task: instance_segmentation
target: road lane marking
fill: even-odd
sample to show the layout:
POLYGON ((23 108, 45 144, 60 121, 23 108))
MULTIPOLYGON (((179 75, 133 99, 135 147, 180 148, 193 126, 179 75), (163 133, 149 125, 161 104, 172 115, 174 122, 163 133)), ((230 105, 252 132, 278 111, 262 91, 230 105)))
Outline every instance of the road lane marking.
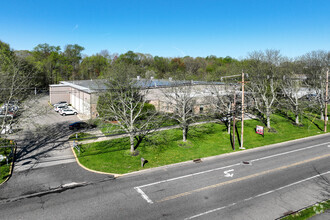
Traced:
POLYGON ((226 185, 233 183, 239 182, 240 181, 245 180, 274 172, 289 168, 295 166, 310 162, 328 157, 330 156, 330 154, 327 154, 325 155, 313 158, 298 162, 288 165, 280 167, 270 170, 268 170, 254 174, 248 176, 242 177, 228 181, 215 184, 200 188, 182 193, 166 197, 162 199, 157 201, 158 202, 162 202, 166 201, 171 200, 189 195, 199 192, 226 185))
POLYGON ((223 167, 216 168, 208 170, 195 173, 182 176, 180 176, 178 177, 165 180, 152 183, 144 185, 138 186, 140 188, 146 187, 159 184, 162 183, 170 182, 173 181, 181 179, 188 177, 192 177, 193 176, 207 173, 223 169, 229 168, 231 167, 240 165, 240 163, 235 163, 237 164, 234 164, 223 167))
POLYGON ((225 177, 233 177, 234 174, 229 172, 233 172, 235 170, 233 169, 230 170, 224 171, 225 177))
POLYGON ((271 158, 287 154, 292 153, 298 152, 304 150, 309 149, 320 146, 325 145, 330 143, 330 142, 327 142, 325 143, 314 145, 307 147, 294 150, 281 153, 277 154, 264 157, 260 158, 258 158, 250 161, 253 162, 258 161, 271 158))
MULTIPOLYGON (((289 187, 315 178, 320 177, 324 175, 330 174, 330 171, 328 171, 305 179, 298 181, 282 187, 257 195, 256 196, 245 199, 243 201, 237 202, 239 203, 243 203, 241 202, 247 201, 263 196, 289 187)), ((232 204, 214 209, 208 211, 192 216, 188 218, 185 218, 185 220, 188 220, 200 217, 217 211, 233 206, 237 204, 238 203, 232 203, 232 204)))
POLYGON ((153 204, 153 202, 142 190, 138 187, 134 187, 135 190, 140 194, 141 194, 141 195, 148 203, 153 204))
MULTIPOLYGON (((190 174, 173 178, 156 182, 139 186, 137 187, 142 188, 159 184, 173 181, 185 178, 203 174, 215 171, 233 167, 241 165, 241 163, 237 163, 235 164, 234 164, 222 167, 212 169, 195 173, 190 174)), ((326 142, 326 143, 319 144, 295 150, 289 151, 282 153, 277 154, 265 157, 255 159, 250 161, 251 162, 253 162, 267 159, 275 157, 280 156, 287 154, 293 153, 317 147, 324 145, 330 144, 330 142, 326 142)))

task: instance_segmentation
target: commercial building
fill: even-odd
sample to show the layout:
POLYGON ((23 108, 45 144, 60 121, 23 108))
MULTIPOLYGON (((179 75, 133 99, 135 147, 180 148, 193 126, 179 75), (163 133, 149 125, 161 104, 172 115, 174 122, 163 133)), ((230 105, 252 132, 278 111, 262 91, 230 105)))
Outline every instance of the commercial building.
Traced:
MULTIPOLYGON (((189 94, 194 100, 194 113, 198 114, 210 108, 209 97, 214 96, 210 90, 210 86, 216 86, 218 91, 228 91, 228 86, 223 83, 218 82, 216 83, 211 83, 199 81, 184 81, 162 80, 150 79, 152 80, 140 79, 139 76, 136 80, 136 84, 143 89, 148 89, 149 91, 147 97, 146 95, 147 102, 154 105, 157 111, 170 112, 174 110, 168 101, 168 95, 164 94, 176 95, 174 93, 183 92, 177 89, 182 88, 189 87, 189 94)), ((74 107, 79 113, 91 118, 95 118, 98 114, 96 108, 99 95, 105 92, 107 88, 104 80, 80 80, 76 81, 62 81, 58 84, 50 85, 49 92, 50 90, 50 103, 54 104, 60 101, 66 101, 74 107)))

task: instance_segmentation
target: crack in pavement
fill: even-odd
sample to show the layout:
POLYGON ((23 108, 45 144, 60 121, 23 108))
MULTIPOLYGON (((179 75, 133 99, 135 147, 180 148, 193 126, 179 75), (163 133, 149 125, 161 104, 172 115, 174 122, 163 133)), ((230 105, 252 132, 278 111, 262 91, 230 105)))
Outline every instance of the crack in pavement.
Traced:
POLYGON ((33 193, 16 197, 12 198, 0 198, 0 204, 9 203, 25 199, 37 197, 41 198, 43 196, 56 193, 61 193, 68 190, 82 187, 96 184, 117 179, 114 177, 108 177, 101 180, 94 182, 88 182, 74 183, 64 184, 60 186, 49 190, 33 193))

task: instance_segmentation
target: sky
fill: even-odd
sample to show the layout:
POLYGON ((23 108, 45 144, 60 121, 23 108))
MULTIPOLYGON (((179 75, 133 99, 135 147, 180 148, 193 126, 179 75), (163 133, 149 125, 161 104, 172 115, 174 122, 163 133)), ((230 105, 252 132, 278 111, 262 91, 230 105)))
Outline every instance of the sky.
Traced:
POLYGON ((269 49, 275 49, 280 50, 282 55, 294 58, 314 50, 330 50, 330 0, 175 0, 93 0, 0 0, 0 40, 7 43, 15 50, 31 50, 39 44, 46 43, 53 46, 59 46, 63 49, 66 44, 78 44, 85 48, 82 54, 91 55, 98 53, 102 50, 107 50, 111 53, 124 53, 130 50, 155 56, 174 57, 205 57, 211 55, 221 57, 230 56, 237 59, 241 59, 247 56, 250 52, 269 49))

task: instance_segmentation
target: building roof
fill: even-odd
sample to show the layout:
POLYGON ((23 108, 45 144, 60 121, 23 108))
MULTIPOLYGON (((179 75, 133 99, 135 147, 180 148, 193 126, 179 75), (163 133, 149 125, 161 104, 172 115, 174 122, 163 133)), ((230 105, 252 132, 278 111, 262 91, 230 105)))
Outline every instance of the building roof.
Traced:
POLYGON ((107 89, 106 82, 106 81, 99 79, 95 80, 84 80, 66 81, 60 81, 60 85, 71 86, 69 87, 75 88, 82 91, 89 93, 94 93, 102 91, 104 91, 107 89))
MULTIPOLYGON (((202 85, 211 84, 218 85, 225 84, 221 82, 217 82, 195 81, 176 80, 154 79, 133 79, 136 81, 136 85, 139 87, 144 88, 160 88, 177 86, 190 85, 202 85)), ((101 92, 107 90, 108 87, 106 83, 106 80, 102 79, 98 79, 94 80, 86 80, 64 81, 60 81, 60 84, 53 85, 49 85, 53 87, 60 86, 69 86, 88 93, 94 93, 101 92)))

